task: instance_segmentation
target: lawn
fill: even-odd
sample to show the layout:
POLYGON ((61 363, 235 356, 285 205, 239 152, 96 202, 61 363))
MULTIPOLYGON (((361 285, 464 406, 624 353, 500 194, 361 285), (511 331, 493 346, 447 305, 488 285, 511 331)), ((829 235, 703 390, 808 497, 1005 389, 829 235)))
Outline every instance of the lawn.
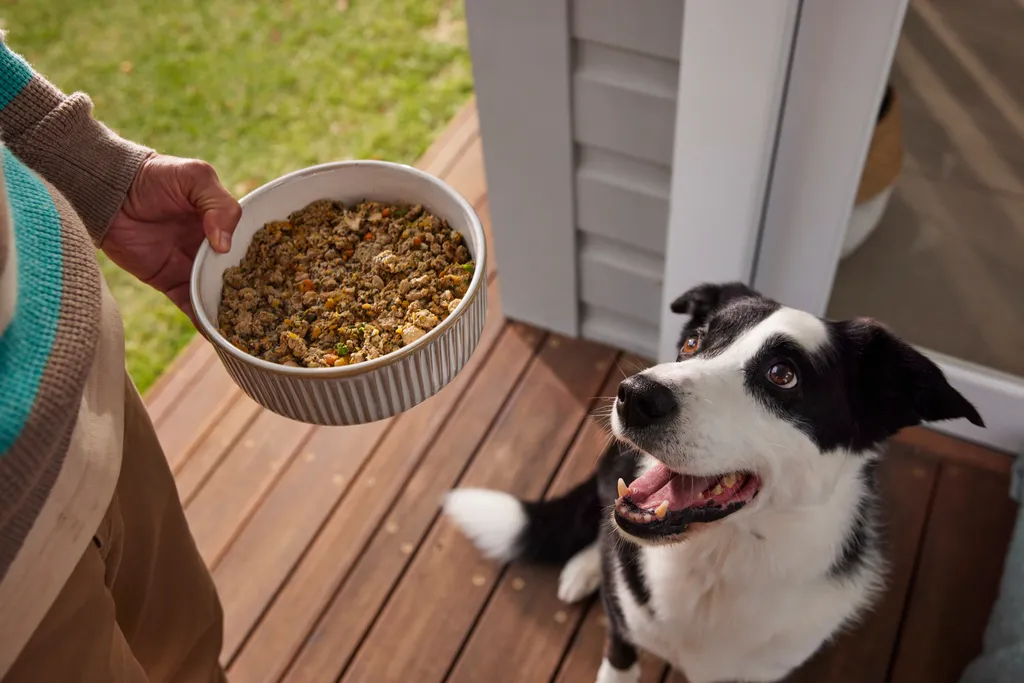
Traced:
MULTIPOLYGON (((101 3, 78 0, 3 0, 0 4, 0 25, 8 31, 7 43, 62 89, 86 91, 95 100, 96 116, 125 136, 167 153, 204 158, 215 166, 226 186, 239 196, 272 178, 310 164, 350 158, 376 158, 409 162, 419 156, 473 91, 462 0, 279 0, 264 3, 245 0, 111 0, 101 3)), ((103 270, 125 318, 128 368, 141 390, 148 388, 194 333, 187 319, 164 299, 102 259, 103 270)))

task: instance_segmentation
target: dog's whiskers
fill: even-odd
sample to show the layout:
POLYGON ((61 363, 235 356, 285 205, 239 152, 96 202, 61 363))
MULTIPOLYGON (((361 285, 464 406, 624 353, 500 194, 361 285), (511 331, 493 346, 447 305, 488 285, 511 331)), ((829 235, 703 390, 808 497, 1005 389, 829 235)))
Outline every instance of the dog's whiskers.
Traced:
POLYGON ((608 431, 605 437, 604 442, 602 446, 597 453, 595 458, 595 462, 600 460, 600 459, 611 444, 615 439, 614 435, 609 431, 608 431))
POLYGON ((631 376, 624 371, 618 360, 616 360, 615 363, 616 367, 625 380, 627 378, 631 376))
POLYGON ((638 373, 644 371, 644 366, 640 363, 634 359, 627 356, 621 356, 620 359, 629 366, 633 373, 638 373))

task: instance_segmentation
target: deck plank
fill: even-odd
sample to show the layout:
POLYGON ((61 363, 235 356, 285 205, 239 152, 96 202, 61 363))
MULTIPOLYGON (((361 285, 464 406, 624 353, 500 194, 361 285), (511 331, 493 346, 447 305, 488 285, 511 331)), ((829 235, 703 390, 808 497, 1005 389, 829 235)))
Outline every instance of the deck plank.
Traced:
MULTIPOLYGON (((166 412, 163 420, 156 425, 157 435, 173 472, 179 471, 194 449, 217 423, 221 416, 241 393, 233 382, 220 362, 210 349, 211 360, 203 366, 191 380, 186 392, 166 412)), ((208 342, 202 341, 197 343, 209 346, 208 342)))
MULTIPOLYGON (((457 683, 484 680, 519 680, 542 681, 551 680, 558 672, 560 665, 588 610, 590 600, 574 605, 564 605, 557 600, 559 568, 526 566, 515 564, 504 572, 498 587, 461 654, 446 683, 457 683), (522 662, 516 671, 509 668, 508 661, 522 662), (492 647, 495 642, 503 643, 502 649, 492 647)), ((544 498, 562 496, 592 474, 598 459, 611 438, 607 425, 606 412, 623 376, 620 367, 639 369, 647 365, 632 357, 619 356, 592 408, 544 498)))
POLYGON ((1008 476, 1012 467, 1014 456, 959 439, 924 427, 915 427, 904 430, 894 438, 893 442, 915 448, 921 455, 947 462, 955 462, 965 466, 987 470, 997 474, 1008 476))
POLYGON ((212 348, 207 344, 205 350, 202 344, 190 343, 181 350, 146 393, 144 399, 149 415, 154 424, 159 424, 166 413, 189 387, 203 365, 213 358, 212 348))
POLYGON ((392 420, 355 426, 315 429, 300 458, 296 458, 214 569, 213 576, 224 607, 225 630, 223 652, 228 656, 235 652, 302 556, 330 514, 352 487, 366 484, 359 475, 383 436, 396 422, 392 420))
POLYGON ((444 177, 462 154, 466 148, 479 133, 479 122, 475 97, 471 97, 462 107, 416 163, 416 167, 439 177, 444 177))
POLYGON ((786 683, 855 683, 885 680, 894 654, 895 644, 938 476, 938 463, 904 446, 894 445, 881 464, 879 472, 884 500, 890 565, 890 573, 885 594, 859 625, 838 637, 834 643, 827 645, 803 667, 788 678, 786 683))
POLYGON ((445 177, 445 181, 454 188, 472 205, 477 206, 484 199, 487 189, 483 163, 483 149, 482 140, 477 134, 467 146, 463 154, 463 160, 453 166, 445 177))
POLYGON ((201 554, 209 566, 215 567, 232 539, 280 477, 285 468, 304 446, 313 432, 313 426, 298 423, 269 411, 261 411, 242 439, 233 446, 205 484, 185 508, 187 520, 201 554))
MULTIPOLYGON (((557 599, 559 568, 514 564, 504 572, 497 588, 448 678, 446 683, 473 683, 477 681, 547 681, 552 677, 586 610, 587 604, 565 605, 557 599), (511 669, 508 662, 515 662, 519 665, 511 669), (503 643, 501 648, 494 647, 494 643, 503 643)), ((596 418, 591 410, 544 498, 559 497, 592 475, 598 458, 611 438, 605 421, 596 418)), ((613 396, 622 378, 615 368, 597 396, 613 396)))
MULTIPOLYGON (((341 680, 345 682, 395 680, 414 670, 420 683, 442 681, 498 579, 500 569, 486 560, 446 519, 435 525, 341 680)), ((610 349, 586 342, 549 337, 512 402, 460 481, 460 485, 495 488, 528 498, 541 495, 569 447, 596 392, 601 388, 615 355, 610 349)))
POLYGON ((219 421, 196 446, 190 455, 175 474, 179 497, 186 506, 190 503, 212 473, 235 444, 239 442, 263 409, 253 401, 239 392, 233 405, 224 413, 219 421))
POLYGON ((965 467, 955 463, 945 463, 940 470, 933 511, 929 519, 921 552, 920 568, 914 582, 890 680, 894 683, 955 683, 966 665, 980 652, 983 633, 996 595, 1017 510, 1008 494, 1008 478, 983 469, 965 467))

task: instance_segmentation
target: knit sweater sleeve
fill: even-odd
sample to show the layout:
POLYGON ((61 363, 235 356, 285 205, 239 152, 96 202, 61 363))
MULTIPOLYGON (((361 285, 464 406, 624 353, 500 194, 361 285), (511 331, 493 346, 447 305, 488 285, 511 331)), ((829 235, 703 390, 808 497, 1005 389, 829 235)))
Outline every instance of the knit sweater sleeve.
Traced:
POLYGON ((2 338, 14 315, 17 297, 17 287, 15 251, 13 231, 9 223, 6 202, 0 202, 0 338, 2 338))
POLYGON ((94 243, 99 246, 113 218, 120 207, 139 168, 152 150, 125 140, 92 117, 92 101, 83 92, 66 95, 33 70, 23 58, 9 49, 4 38, 0 43, 0 139, 24 163, 57 189, 71 204, 84 223, 94 243))

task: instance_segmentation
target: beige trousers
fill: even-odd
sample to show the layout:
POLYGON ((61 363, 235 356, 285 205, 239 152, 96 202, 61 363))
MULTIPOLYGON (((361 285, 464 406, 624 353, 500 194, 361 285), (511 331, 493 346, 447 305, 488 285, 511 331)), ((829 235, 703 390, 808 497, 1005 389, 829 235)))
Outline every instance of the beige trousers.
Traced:
POLYGON ((123 458, 115 495, 93 539, 56 600, 5 677, 2 683, 222 683, 226 680, 219 663, 223 626, 222 610, 211 577, 190 534, 172 476, 145 407, 130 380, 126 379, 123 458))

